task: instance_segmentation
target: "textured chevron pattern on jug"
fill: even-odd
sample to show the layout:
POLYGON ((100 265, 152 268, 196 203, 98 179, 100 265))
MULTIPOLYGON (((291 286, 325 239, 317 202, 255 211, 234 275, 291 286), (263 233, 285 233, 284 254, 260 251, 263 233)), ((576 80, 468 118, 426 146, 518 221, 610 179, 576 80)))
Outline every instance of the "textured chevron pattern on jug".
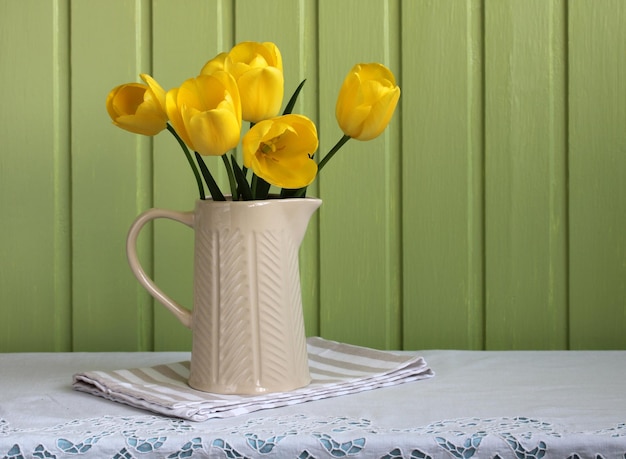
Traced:
POLYGON ((262 378, 267 385, 280 386, 286 375, 294 368, 296 351, 293 347, 295 337, 300 334, 304 336, 304 331, 298 327, 299 323, 293 321, 293 309, 301 309, 297 247, 293 247, 293 242, 286 231, 268 231, 256 233, 258 264, 257 262, 259 300, 260 358, 262 378))
POLYGON ((219 309, 219 326, 216 331, 219 335, 219 350, 214 350, 214 358, 219 359, 219 382, 226 385, 233 384, 240 385, 255 380, 254 349, 255 345, 251 338, 251 331, 255 325, 253 316, 250 312, 250 307, 254 302, 253 293, 249 285, 254 282, 252 261, 250 257, 249 235, 242 234, 239 230, 219 232, 219 259, 214 262, 220 266, 219 285, 219 303, 213 307, 219 309))
MULTIPOLYGON (((304 323, 302 303, 302 296, 300 284, 300 280, 298 246, 294 245, 288 252, 288 266, 287 271, 292 278, 289 291, 289 307, 285 314, 290 316, 290 326, 293 336, 290 342, 293 347, 289 349, 292 354, 293 363, 292 367, 298 374, 302 374, 308 380, 302 383, 307 385, 309 377, 308 355, 306 351, 306 337, 304 323)), ((289 243, 294 243, 290 239, 289 243)))
POLYGON ((244 233, 237 229, 216 231, 198 231, 196 238, 196 304, 194 308, 194 330, 200 327, 210 333, 194 333, 193 353, 190 383, 193 387, 204 389, 211 387, 227 392, 263 390, 268 387, 279 388, 284 386, 286 377, 295 373, 303 375, 302 384, 308 383, 308 361, 306 351, 306 340, 302 317, 298 248, 286 230, 255 231, 244 233))
POLYGON ((205 231, 197 234, 196 243, 196 253, 203 253, 196 261, 196 281, 199 285, 195 292, 202 294, 195 299, 204 298, 205 305, 196 304, 194 308, 194 327, 202 327, 209 330, 209 333, 194 333, 192 372, 190 382, 203 386, 207 384, 216 385, 228 391, 228 386, 235 386, 242 381, 254 381, 253 359, 251 342, 244 337, 249 334, 251 317, 249 311, 249 293, 247 288, 248 282, 249 265, 244 237, 239 230, 230 231, 205 231), (205 339, 201 343, 200 336, 205 339))
POLYGON ((218 282, 220 267, 214 262, 219 246, 218 238, 210 231, 202 231, 198 229, 195 236, 194 285, 193 334, 192 356, 189 383, 193 388, 204 389, 210 384, 216 384, 215 378, 220 375, 211 369, 216 368, 212 359, 213 350, 218 349, 216 343, 216 332, 219 328, 219 310, 206 306, 219 302, 218 282), (208 333, 197 333, 197 330, 204 330, 208 333), (202 302, 208 302, 203 307, 202 302))

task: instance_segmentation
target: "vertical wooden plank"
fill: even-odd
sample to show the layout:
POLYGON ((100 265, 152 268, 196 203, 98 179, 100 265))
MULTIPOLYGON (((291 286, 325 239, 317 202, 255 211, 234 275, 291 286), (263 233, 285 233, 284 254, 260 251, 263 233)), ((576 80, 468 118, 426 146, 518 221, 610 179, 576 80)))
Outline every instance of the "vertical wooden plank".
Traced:
POLYGON ((566 189, 565 36, 565 3, 560 0, 506 1, 486 1, 485 35, 486 127, 486 286, 487 290, 486 341, 488 349, 560 349, 567 347, 567 283, 566 250, 567 238, 566 189))
MULTIPOLYGON (((151 325, 150 300, 129 271, 125 254, 125 238, 130 224, 139 211, 149 206, 151 199, 151 176, 150 139, 113 127, 105 109, 105 100, 109 90, 121 83, 138 81, 138 73, 144 70, 149 58, 149 1, 120 0, 105 2, 88 0, 71 3, 72 115, 72 150, 74 346, 75 350, 137 350, 149 347, 151 325)), ((151 266, 150 234, 144 234, 141 243, 147 265, 151 266)))
POLYGON ((67 176, 69 171, 67 84, 68 80, 68 10, 66 1, 47 2, 25 1, 21 2, 0 2, 0 93, 4 102, 0 114, 0 137, 3 141, 0 156, 0 210, 2 217, 0 228, 0 352, 31 351, 70 351, 70 298, 69 201, 67 176), (42 83, 41 75, 48 75, 49 79, 42 83))
POLYGON ((570 265, 570 346, 574 349, 626 349, 626 57, 626 5, 622 0, 583 1, 569 1, 569 123, 569 142, 570 146, 569 167, 570 265))
MULTIPOLYGON (((278 0, 259 2, 237 2, 236 17, 236 42, 249 40, 262 42, 269 41, 276 43, 281 52, 284 67, 285 87, 284 106, 302 80, 307 79, 293 113, 300 113, 312 119, 317 124, 318 119, 317 104, 318 95, 317 88, 317 10, 315 1, 303 0, 288 2, 278 0), (268 24, 280 24, 280 27, 268 27, 268 24)), ((306 236, 301 246, 300 254, 301 288, 306 330, 308 336, 319 335, 319 238, 319 211, 311 219, 306 236)), ((308 196, 319 196, 317 180, 308 189, 308 196)))
POLYGON ((453 1, 406 1, 402 4, 403 30, 402 80, 404 84, 402 128, 403 138, 403 224, 404 348, 462 348, 479 349, 483 347, 483 155, 483 75, 482 6, 480 1, 463 2, 453 1))
MULTIPOLYGON (((153 75, 166 90, 179 86, 187 79, 198 75, 203 65, 221 51, 227 51, 232 45, 232 22, 233 6, 230 0, 209 1, 197 0, 181 3, 168 0, 155 0, 153 4, 153 18, 152 27, 154 40, 153 59, 153 75)), ((154 223, 155 239, 154 254, 155 280, 160 287, 180 303, 191 309, 193 301, 193 231, 181 224, 169 221, 160 220, 154 223)), ((185 211, 192 210, 199 196, 194 176, 176 140, 166 131, 155 138, 154 161, 155 207, 185 211)), ((155 350, 188 350, 191 345, 191 332, 185 328, 159 303, 155 301, 155 350)), ((226 182, 221 158, 206 158, 206 163, 224 190, 226 182)))
MULTIPOLYGON (((401 345, 400 322, 400 248, 399 167, 400 161, 399 112, 386 132, 370 142, 351 141, 339 152, 322 172, 319 179, 320 195, 324 202, 320 211, 320 333, 327 338, 380 348, 397 348, 401 345)), ((321 151, 325 155, 342 135, 334 116, 336 99, 341 83, 354 64, 361 62, 382 62, 399 76, 399 3, 392 1, 347 1, 319 0, 319 91, 321 151), (346 27, 347 21, 355 26, 346 27)))

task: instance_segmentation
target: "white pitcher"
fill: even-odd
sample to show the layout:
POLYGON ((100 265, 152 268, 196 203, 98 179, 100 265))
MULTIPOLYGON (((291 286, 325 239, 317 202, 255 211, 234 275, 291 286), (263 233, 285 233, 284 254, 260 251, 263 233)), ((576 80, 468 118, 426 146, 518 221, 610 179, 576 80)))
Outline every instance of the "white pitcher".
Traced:
POLYGON ((225 201, 197 200, 194 212, 182 212, 160 209, 150 209, 139 216, 131 226, 127 240, 127 255, 132 272, 149 293, 173 313, 181 323, 192 330, 192 352, 189 385, 198 390, 223 394, 252 394, 287 391, 307 385, 310 381, 301 297, 298 252, 311 216, 321 204, 321 200, 313 198, 296 198, 255 201, 225 201), (157 218, 169 218, 195 229, 194 278, 194 305, 192 311, 180 305, 163 292, 144 271, 137 257, 136 242, 138 234, 146 223, 157 218))

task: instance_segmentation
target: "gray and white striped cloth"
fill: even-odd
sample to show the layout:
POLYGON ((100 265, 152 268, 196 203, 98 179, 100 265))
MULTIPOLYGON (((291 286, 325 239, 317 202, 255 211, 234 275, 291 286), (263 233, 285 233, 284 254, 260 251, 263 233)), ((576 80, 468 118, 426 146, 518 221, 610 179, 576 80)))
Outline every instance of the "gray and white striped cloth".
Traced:
POLYGON ((318 337, 307 338, 310 370, 312 381, 308 386, 287 392, 257 395, 220 395, 198 391, 188 387, 189 361, 159 365, 151 367, 109 371, 90 371, 74 375, 73 382, 74 389, 115 401, 169 416, 195 421, 202 421, 212 418, 225 418, 250 413, 254 411, 344 395, 425 379, 435 375, 424 360, 415 354, 383 351, 326 340, 318 337))

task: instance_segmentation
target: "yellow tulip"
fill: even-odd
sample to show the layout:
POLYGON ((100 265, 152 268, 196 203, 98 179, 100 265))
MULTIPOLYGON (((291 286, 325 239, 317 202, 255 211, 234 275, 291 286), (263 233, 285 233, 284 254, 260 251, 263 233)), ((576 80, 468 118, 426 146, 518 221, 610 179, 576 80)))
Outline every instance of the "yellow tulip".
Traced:
POLYGON ((278 115, 281 108, 284 90, 284 82, 282 60, 280 52, 274 43, 242 42, 233 47, 225 57, 222 53, 207 63, 201 70, 201 74, 210 74, 221 67, 233 75, 237 83, 240 93, 242 108, 242 116, 244 120, 255 123, 278 115))
POLYGON ((190 148, 202 155, 219 156, 238 145, 240 137, 242 124, 241 111, 241 105, 236 83, 231 75, 223 71, 219 71, 209 75, 202 75, 187 80, 178 88, 174 88, 166 93, 166 109, 172 125, 178 134, 190 148))
POLYGON ((388 124, 394 112, 400 96, 400 89, 396 84, 394 76, 390 70, 381 64, 374 63, 370 64, 358 64, 353 67, 346 77, 340 90, 336 106, 336 117, 339 125, 345 135, 358 140, 370 140, 381 134, 388 124))
POLYGON ((244 165, 267 182, 281 188, 296 189, 309 185, 315 178, 317 171, 317 165, 312 156, 318 147, 317 131, 314 123, 303 115, 290 114, 270 119, 261 121, 253 126, 244 137, 242 143, 244 165))
POLYGON ((141 78, 148 84, 134 83, 122 84, 113 89, 108 95, 106 102, 107 111, 116 126, 134 133, 152 136, 157 134, 165 128, 168 119, 165 110, 165 92, 157 82, 148 75, 142 74, 141 78))

